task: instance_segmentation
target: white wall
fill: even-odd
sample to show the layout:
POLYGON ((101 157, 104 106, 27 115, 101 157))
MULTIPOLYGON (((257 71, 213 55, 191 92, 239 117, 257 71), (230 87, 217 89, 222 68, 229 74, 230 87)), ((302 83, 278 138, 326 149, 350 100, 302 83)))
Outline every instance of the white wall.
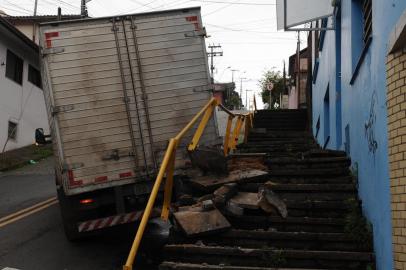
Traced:
POLYGON ((27 46, 12 35, 8 36, 0 32, 0 152, 2 151, 8 136, 8 120, 18 123, 17 136, 16 140, 8 140, 5 151, 29 145, 34 143, 34 133, 36 128, 44 128, 45 132, 49 133, 48 123, 44 100, 43 91, 28 81, 28 64, 30 64, 38 69, 38 56, 31 48, 27 46), (6 62, 7 48, 24 60, 23 80, 23 84, 21 85, 6 77, 5 78, 6 66, 6 62))

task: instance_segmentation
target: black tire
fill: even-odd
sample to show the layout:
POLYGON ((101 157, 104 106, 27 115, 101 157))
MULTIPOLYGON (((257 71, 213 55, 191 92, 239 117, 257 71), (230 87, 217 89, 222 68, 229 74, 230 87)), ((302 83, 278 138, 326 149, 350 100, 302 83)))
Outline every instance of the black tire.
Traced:
POLYGON ((72 242, 76 242, 82 238, 83 238, 83 235, 78 231, 77 224, 77 217, 75 216, 76 210, 75 210, 71 199, 64 194, 63 187, 60 186, 57 190, 57 193, 60 206, 61 215, 65 233, 67 239, 72 242))

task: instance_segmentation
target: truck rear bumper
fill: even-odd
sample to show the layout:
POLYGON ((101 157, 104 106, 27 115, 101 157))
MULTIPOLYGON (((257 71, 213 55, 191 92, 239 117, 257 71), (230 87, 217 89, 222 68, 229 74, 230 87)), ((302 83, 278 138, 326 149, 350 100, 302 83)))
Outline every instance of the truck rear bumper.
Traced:
MULTIPOLYGON (((122 214, 91 220, 80 222, 78 224, 78 232, 87 232, 106 228, 128 223, 135 222, 141 219, 144 211, 135 211, 128 213, 122 214)), ((154 218, 160 216, 161 210, 155 207, 151 213, 150 218, 154 218)))

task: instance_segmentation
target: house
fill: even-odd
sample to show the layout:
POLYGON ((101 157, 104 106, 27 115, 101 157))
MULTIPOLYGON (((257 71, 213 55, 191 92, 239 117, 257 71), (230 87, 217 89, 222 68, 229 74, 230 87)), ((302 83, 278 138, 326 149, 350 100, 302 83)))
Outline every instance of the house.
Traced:
POLYGON ((300 61, 298 61, 298 54, 296 53, 289 57, 289 75, 292 80, 288 90, 288 109, 307 108, 307 98, 309 89, 307 84, 308 76, 308 59, 309 53, 307 48, 305 48, 300 51, 299 55, 300 61))
POLYGON ((38 24, 45 22, 56 21, 60 19, 62 20, 71 20, 83 18, 83 15, 61 15, 60 17, 57 15, 47 15, 25 16, 16 16, 2 15, 5 19, 32 40, 37 44, 39 44, 39 29, 38 24))
POLYGON ((0 150, 1 152, 33 144, 34 139, 35 128, 43 128, 46 133, 49 133, 47 116, 42 87, 39 63, 38 46, 1 16, 0 16, 0 150))
POLYGON ((312 130, 319 144, 328 149, 345 150, 352 160, 353 172, 358 182, 359 196, 362 201, 363 211, 373 228, 374 246, 378 270, 406 269, 406 110, 405 94, 406 90, 406 0, 352 0, 350 1, 334 1, 336 7, 333 17, 313 22, 312 27, 319 30, 311 32, 310 41, 312 56, 312 113, 313 121, 312 130), (328 25, 335 25, 333 30, 320 30, 328 25))

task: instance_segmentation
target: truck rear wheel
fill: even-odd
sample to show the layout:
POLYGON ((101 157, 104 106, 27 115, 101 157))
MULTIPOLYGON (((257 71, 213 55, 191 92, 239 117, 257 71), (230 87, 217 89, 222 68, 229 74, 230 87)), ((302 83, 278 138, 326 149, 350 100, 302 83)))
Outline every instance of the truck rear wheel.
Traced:
POLYGON ((73 205, 71 199, 65 195, 62 187, 59 187, 57 191, 60 208, 65 234, 68 240, 73 242, 79 240, 84 236, 80 233, 79 233, 77 225, 77 221, 75 217, 76 210, 75 210, 73 205))

